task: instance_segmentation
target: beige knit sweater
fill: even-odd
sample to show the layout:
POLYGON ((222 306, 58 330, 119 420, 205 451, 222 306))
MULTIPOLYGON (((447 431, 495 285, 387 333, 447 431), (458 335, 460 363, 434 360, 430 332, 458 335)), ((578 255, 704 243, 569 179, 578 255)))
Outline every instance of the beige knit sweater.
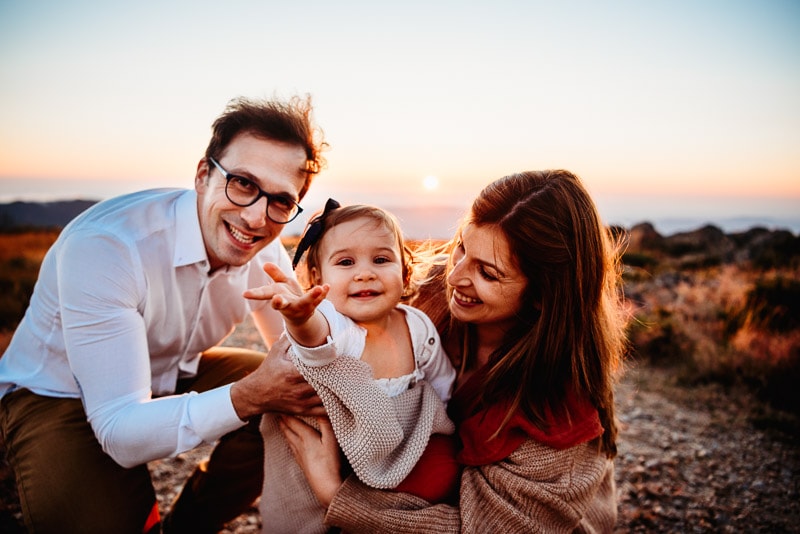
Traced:
MULTIPOLYGON (((454 425, 447 416, 444 405, 433 387, 423 380, 397 396, 390 397, 375 383, 370 366, 359 359, 342 356, 328 364, 317 367, 306 365, 295 356, 295 364, 306 379, 316 390, 326 408, 339 444, 357 477, 373 487, 393 488, 406 477, 424 451, 431 433, 453 434, 454 425)), ((293 458, 272 414, 265 414, 262 419, 261 430, 265 440, 265 480, 260 505, 263 532, 311 533, 326 532, 322 524, 325 510, 315 498, 302 472, 293 458)))
POLYGON ((326 525, 339 527, 349 533, 391 532, 396 533, 488 533, 613 532, 617 514, 613 462, 598 452, 595 440, 562 451, 528 440, 505 460, 489 465, 465 468, 461 481, 459 506, 432 505, 415 496, 369 488, 354 477, 349 477, 339 490, 329 508, 325 519, 326 525))

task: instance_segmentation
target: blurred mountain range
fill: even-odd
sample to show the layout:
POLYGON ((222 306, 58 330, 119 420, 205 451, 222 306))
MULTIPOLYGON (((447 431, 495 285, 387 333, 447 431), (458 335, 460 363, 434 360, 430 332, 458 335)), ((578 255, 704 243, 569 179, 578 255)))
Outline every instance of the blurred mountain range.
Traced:
MULTIPOLYGON (((730 255, 733 248, 743 245, 742 241, 749 242, 752 237, 759 236, 758 240, 769 240, 766 236, 778 235, 780 240, 791 242, 800 237, 791 230, 777 228, 771 230, 753 220, 749 231, 725 231, 726 224, 697 224, 695 230, 681 231, 662 223, 663 228, 660 233, 652 221, 645 221, 631 225, 627 229, 630 233, 631 249, 639 250, 643 244, 645 249, 649 246, 692 250, 717 250, 720 246, 727 249, 725 255, 730 255), (663 237, 671 238, 662 242, 663 237)), ((62 228, 79 214, 97 202, 97 200, 79 199, 72 200, 40 202, 18 201, 0 204, 0 231, 17 231, 44 228, 62 228)), ((408 239, 449 239, 453 235, 464 212, 464 207, 440 206, 386 207, 397 217, 408 239)), ((306 222, 299 217, 284 229, 283 236, 301 235, 306 222)))
POLYGON ((37 228, 61 228, 79 214, 97 202, 93 200, 71 200, 67 201, 41 202, 31 202, 17 201, 0 205, 0 230, 28 229, 37 228))

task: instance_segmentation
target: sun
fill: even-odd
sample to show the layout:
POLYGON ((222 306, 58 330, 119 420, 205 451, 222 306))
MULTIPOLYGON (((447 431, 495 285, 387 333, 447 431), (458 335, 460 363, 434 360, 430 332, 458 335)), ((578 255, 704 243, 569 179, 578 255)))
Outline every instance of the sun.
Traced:
POLYGON ((422 182, 423 186, 426 190, 435 190, 439 184, 439 179, 435 176, 429 175, 424 178, 422 182))

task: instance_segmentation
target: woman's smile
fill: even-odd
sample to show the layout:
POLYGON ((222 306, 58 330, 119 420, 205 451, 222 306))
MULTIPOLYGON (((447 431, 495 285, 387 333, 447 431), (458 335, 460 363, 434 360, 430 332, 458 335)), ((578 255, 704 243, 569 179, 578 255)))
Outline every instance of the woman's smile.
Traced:
POLYGON ((453 290, 453 298, 455 302, 461 305, 471 305, 478 304, 482 303, 481 299, 470 297, 462 293, 457 290, 453 290))

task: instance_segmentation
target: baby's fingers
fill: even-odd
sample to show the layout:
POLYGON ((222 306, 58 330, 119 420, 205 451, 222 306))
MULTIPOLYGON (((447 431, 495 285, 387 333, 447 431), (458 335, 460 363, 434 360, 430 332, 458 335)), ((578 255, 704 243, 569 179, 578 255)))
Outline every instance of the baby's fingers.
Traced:
POLYGON ((270 262, 266 262, 262 267, 265 273, 269 276, 276 282, 280 283, 283 282, 287 282, 289 279, 285 273, 278 267, 278 265, 270 262))
POLYGON ((272 299, 275 295, 275 288, 271 285, 262 286, 260 287, 247 289, 242 293, 245 298, 257 300, 267 300, 272 299))
POLYGON ((280 310, 290 307, 290 301, 289 301, 281 295, 275 295, 272 299, 272 308, 276 310, 280 310))

